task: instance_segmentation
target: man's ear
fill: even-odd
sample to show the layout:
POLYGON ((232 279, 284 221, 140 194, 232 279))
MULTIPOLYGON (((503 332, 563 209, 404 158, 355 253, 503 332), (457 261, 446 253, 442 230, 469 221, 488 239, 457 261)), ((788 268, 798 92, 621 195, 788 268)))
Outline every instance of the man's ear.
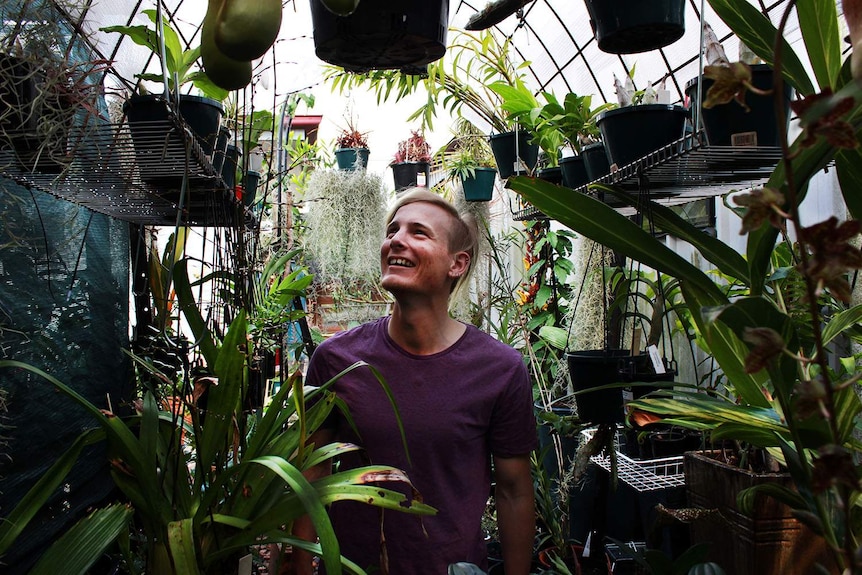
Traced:
POLYGON ((469 268, 470 264, 470 256, 465 250, 454 254, 452 263, 450 267, 449 275, 456 278, 465 274, 469 268))

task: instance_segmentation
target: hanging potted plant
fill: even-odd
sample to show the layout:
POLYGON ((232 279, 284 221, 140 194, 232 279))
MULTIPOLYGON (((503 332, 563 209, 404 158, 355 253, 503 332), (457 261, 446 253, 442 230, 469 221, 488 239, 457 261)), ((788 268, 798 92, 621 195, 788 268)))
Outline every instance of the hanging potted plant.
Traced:
POLYGON ((447 147, 437 153, 448 175, 449 181, 456 181, 461 184, 465 199, 470 202, 486 202, 492 199, 497 173, 494 155, 486 137, 471 122, 462 118, 458 123, 454 131, 455 138, 447 147))
POLYGON ((53 4, 27 2, 20 5, 4 7, 2 15, 6 23, 0 32, 0 141, 0 147, 11 152, 8 161, 4 159, 5 168, 13 171, 22 170, 30 172, 58 173, 67 168, 73 159, 75 149, 87 139, 88 132, 96 125, 99 118, 98 100, 103 90, 99 80, 109 65, 109 61, 97 58, 85 48, 86 42, 70 42, 67 30, 59 23, 60 11, 78 8, 68 2, 53 4))
POLYGON ((392 163, 390 167, 392 168, 396 192, 409 187, 419 186, 428 187, 429 169, 431 158, 431 149, 425 138, 423 133, 413 130, 409 139, 400 142, 392 163))
POLYGON ((685 29, 684 22, 685 0, 651 0, 647 2, 639 0, 585 0, 591 23, 600 51, 616 54, 627 54, 645 52, 669 45, 683 36, 685 29))
POLYGON ((342 129, 336 140, 335 156, 338 168, 341 170, 365 170, 367 166, 370 153, 368 146, 367 133, 361 132, 356 128, 352 118, 347 119, 346 127, 342 129))
POLYGON ((383 237, 383 223, 385 216, 385 197, 381 175, 361 170, 320 170, 314 171, 309 179, 304 196, 304 202, 307 206, 305 244, 310 260, 310 267, 315 276, 311 314, 313 320, 326 334, 386 315, 389 298, 379 285, 380 271, 379 250, 383 237))
POLYGON ((346 2, 329 0, 312 0, 311 9, 315 53, 322 60, 349 70, 392 69, 417 68, 441 58, 446 51, 446 41, 449 18, 449 2, 445 0, 409 0, 401 2, 390 2, 386 0, 350 0, 346 2))

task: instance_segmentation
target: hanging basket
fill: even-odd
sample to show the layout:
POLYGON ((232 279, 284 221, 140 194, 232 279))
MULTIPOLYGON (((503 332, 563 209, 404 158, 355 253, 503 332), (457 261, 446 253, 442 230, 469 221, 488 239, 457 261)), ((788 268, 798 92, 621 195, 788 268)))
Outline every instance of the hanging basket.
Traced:
POLYGON ((335 150, 334 154, 336 159, 337 165, 340 170, 350 171, 357 170, 366 170, 370 153, 367 148, 340 148, 335 150))
POLYGON ((400 163, 395 163, 391 165, 396 192, 409 188, 418 186, 427 187, 429 176, 429 162, 402 162, 400 163))
POLYGON ((497 172, 492 168, 484 168, 480 167, 475 169, 474 175, 462 178, 462 184, 466 201, 472 202, 483 201, 490 201, 493 196, 493 190, 497 172))
POLYGON ((618 54, 628 54, 646 52, 669 45, 682 37, 685 30, 684 22, 685 0, 585 0, 591 23, 600 50, 607 53, 618 54))
POLYGON ((517 133, 518 154, 519 158, 516 164, 516 145, 515 131, 491 135, 489 141, 501 179, 505 179, 518 172, 522 175, 532 171, 537 164, 539 151, 538 145, 529 143, 530 136, 522 130, 517 133))
POLYGON ((404 0, 400 2, 391 2, 387 0, 362 0, 354 12, 346 17, 337 16, 325 8, 320 0, 311 0, 311 10, 315 51, 319 58, 329 63, 354 71, 366 71, 372 69, 396 69, 423 66, 442 57, 446 50, 449 4, 448 0, 404 0))
POLYGON ((674 372, 666 368, 666 373, 657 374, 646 354, 631 355, 631 351, 626 349, 572 351, 565 354, 572 386, 575 392, 579 420, 594 423, 622 423, 624 420, 626 399, 633 397, 636 389, 639 398, 647 391, 642 387, 627 389, 623 386, 605 389, 594 389, 611 384, 641 382, 669 382, 674 380, 674 372))

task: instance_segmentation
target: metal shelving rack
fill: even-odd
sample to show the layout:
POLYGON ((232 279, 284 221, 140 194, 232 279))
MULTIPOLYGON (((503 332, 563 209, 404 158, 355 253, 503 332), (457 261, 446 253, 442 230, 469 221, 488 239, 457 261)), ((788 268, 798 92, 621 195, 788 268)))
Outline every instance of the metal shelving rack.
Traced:
MULTIPOLYGON (((617 462, 617 475, 618 479, 640 493, 684 486, 685 482, 683 471, 683 456, 644 460, 633 459, 622 453, 620 447, 624 439, 618 431, 615 435, 615 455, 617 462)), ((591 457, 591 461, 608 472, 612 471, 611 455, 604 454, 591 457)), ((581 432, 586 442, 594 435, 595 429, 588 429, 581 432)))
POLYGON ((210 158, 180 119, 169 121, 152 122, 136 130, 134 140, 127 123, 90 125, 72 130, 69 145, 71 164, 59 173, 31 171, 22 166, 13 150, 0 148, 0 174, 29 189, 36 189, 118 219, 144 225, 176 225, 178 217, 182 226, 235 226, 244 221, 243 207, 216 171, 210 158), (184 173, 187 178, 185 194, 181 194, 184 173), (138 154, 144 148, 150 151, 138 154))
MULTIPOLYGON (((579 192, 595 195, 594 184, 616 186, 632 193, 637 193, 664 205, 677 205, 700 199, 717 196, 730 191, 728 184, 739 184, 743 187, 754 187, 766 181, 781 158, 781 149, 776 147, 740 147, 707 145, 703 131, 686 136, 651 153, 646 156, 611 173, 576 189, 579 192)), ((548 218, 534 207, 528 206, 513 213, 516 221, 548 218)), ((635 215, 636 207, 618 206, 617 210, 624 215, 635 215)))

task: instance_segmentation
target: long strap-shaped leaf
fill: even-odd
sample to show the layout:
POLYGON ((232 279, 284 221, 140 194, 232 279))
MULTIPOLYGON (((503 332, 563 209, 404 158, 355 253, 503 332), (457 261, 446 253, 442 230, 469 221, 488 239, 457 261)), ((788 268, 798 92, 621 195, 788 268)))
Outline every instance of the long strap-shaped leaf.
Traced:
POLYGON ((90 568, 112 544, 122 532, 126 530, 134 512, 131 507, 121 504, 115 504, 108 507, 97 509, 71 527, 54 543, 49 547, 28 575, 77 575, 88 572, 90 568))
POLYGON ((94 429, 86 431, 78 437, 69 449, 58 458, 9 513, 0 522, 0 556, 4 555, 31 520, 53 494, 64 480, 77 460, 83 448, 98 441, 104 440, 105 435, 103 429, 94 429))
POLYGON ((573 230, 613 250, 618 251, 659 271, 696 286, 702 292, 711 296, 716 303, 726 301, 724 295, 707 275, 647 232, 602 202, 587 195, 540 180, 524 176, 518 176, 508 179, 508 186, 545 214, 573 230))
POLYGON ((200 575, 195 548, 195 539, 193 523, 192 519, 184 519, 182 520, 170 522, 168 526, 168 543, 174 568, 174 575, 200 575))

